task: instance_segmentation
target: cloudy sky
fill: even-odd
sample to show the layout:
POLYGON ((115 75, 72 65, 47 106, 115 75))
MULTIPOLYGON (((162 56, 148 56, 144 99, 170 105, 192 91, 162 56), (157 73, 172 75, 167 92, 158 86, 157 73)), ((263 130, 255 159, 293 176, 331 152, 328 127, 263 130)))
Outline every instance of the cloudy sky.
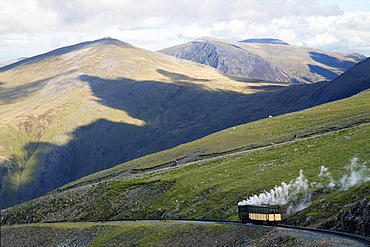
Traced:
POLYGON ((154 51, 178 44, 184 43, 203 36, 210 36, 238 41, 250 38, 277 38, 294 45, 307 46, 329 51, 357 52, 370 57, 370 0, 365 0, 0 0, 0 62, 20 57, 28 57, 47 52, 60 47, 105 37, 113 37, 132 44, 136 46, 154 51))

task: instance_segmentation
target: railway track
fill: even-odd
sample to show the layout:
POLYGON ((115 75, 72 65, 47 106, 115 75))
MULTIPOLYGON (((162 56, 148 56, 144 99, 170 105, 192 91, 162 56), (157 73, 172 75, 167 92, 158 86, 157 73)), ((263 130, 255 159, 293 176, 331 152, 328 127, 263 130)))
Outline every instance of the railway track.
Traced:
MULTIPOLYGON (((295 226, 287 225, 282 225, 266 225, 264 226, 273 227, 291 229, 303 231, 315 232, 318 233, 329 234, 350 239, 355 240, 364 244, 370 247, 370 237, 350 233, 321 229, 311 228, 295 226)), ((120 222, 157 222, 170 220, 175 222, 184 223, 210 224, 214 223, 229 224, 246 225, 252 223, 243 223, 239 221, 214 220, 207 220, 187 219, 138 219, 134 220, 122 220, 100 221, 96 221, 97 223, 120 222)))
POLYGON ((368 246, 370 246, 370 238, 360 235, 350 233, 335 231, 326 230, 322 229, 310 228, 294 226, 286 225, 278 225, 278 227, 286 228, 291 229, 304 230, 314 232, 324 233, 331 234, 356 240, 365 244, 368 246))
MULTIPOLYGON (((355 240, 365 244, 370 247, 370 237, 349 233, 344 232, 334 231, 322 229, 311 228, 295 226, 287 225, 268 225, 271 227, 277 227, 289 229, 301 230, 320 233, 331 234, 355 240)), ((213 223, 234 224, 239 224, 244 225, 246 224, 238 221, 211 220, 201 220, 185 219, 183 220, 172 220, 175 221, 182 222, 186 222, 213 223)))

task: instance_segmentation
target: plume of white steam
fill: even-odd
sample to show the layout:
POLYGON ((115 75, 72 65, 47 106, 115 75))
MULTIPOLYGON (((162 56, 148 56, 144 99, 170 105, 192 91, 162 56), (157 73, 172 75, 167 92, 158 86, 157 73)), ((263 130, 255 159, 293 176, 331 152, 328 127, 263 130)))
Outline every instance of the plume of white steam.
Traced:
POLYGON ((263 204, 282 205, 286 204, 292 198, 296 196, 303 191, 307 190, 309 186, 307 180, 303 174, 303 170, 300 170, 300 175, 294 180, 293 180, 288 184, 282 182, 281 186, 276 186, 268 192, 261 193, 260 195, 255 195, 244 201, 238 203, 238 205, 251 205, 249 204, 256 205, 263 204))
POLYGON ((344 168, 349 172, 345 174, 336 182, 330 174, 329 169, 324 166, 321 166, 319 175, 320 181, 309 183, 303 174, 302 170, 297 178, 289 182, 289 184, 282 182, 281 186, 276 186, 268 192, 266 191, 258 195, 255 195, 246 200, 239 202, 238 205, 258 205, 262 204, 281 205, 285 205, 289 203, 287 206, 287 212, 288 214, 297 212, 307 207, 311 204, 311 194, 316 190, 325 188, 330 190, 336 188, 346 190, 352 186, 359 185, 370 180, 370 169, 363 165, 358 165, 358 158, 353 158, 350 165, 351 166, 344 168))

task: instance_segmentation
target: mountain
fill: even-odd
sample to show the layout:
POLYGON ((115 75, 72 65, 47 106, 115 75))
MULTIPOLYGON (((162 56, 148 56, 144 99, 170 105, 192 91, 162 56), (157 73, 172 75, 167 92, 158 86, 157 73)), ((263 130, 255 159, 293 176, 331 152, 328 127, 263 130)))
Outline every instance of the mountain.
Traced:
POLYGON ((208 65, 218 69, 223 73, 227 74, 272 81, 279 81, 305 83, 313 83, 325 80, 332 80, 359 62, 365 60, 365 56, 355 53, 348 54, 336 52, 328 52, 317 49, 290 45, 283 41, 275 39, 251 39, 238 42, 208 37, 204 37, 194 41, 160 50, 159 52, 181 58, 208 65))
POLYGON ((65 184, 91 174, 135 159, 180 145, 230 127, 289 112, 297 111, 352 95, 370 87, 369 81, 363 81, 368 75, 369 60, 364 61, 347 72, 351 80, 344 80, 345 74, 330 83, 326 82, 309 85, 303 85, 265 81, 225 75, 211 67, 138 48, 124 42, 109 37, 65 47, 0 68, 0 130, 0 164, 1 208, 5 208, 37 197, 65 184))

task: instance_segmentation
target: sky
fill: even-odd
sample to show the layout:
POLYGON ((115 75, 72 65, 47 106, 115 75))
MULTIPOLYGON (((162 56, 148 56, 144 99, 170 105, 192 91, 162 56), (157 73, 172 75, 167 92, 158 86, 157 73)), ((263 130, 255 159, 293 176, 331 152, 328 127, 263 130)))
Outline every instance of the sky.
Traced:
POLYGON ((138 47, 154 51, 175 45, 185 43, 204 36, 208 36, 230 40, 239 41, 251 38, 275 38, 280 39, 292 45, 307 46, 327 51, 354 52, 370 56, 370 0, 0 0, 0 62, 22 57, 29 57, 44 53, 61 47, 105 37, 112 37, 129 43, 138 47))

